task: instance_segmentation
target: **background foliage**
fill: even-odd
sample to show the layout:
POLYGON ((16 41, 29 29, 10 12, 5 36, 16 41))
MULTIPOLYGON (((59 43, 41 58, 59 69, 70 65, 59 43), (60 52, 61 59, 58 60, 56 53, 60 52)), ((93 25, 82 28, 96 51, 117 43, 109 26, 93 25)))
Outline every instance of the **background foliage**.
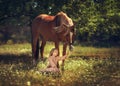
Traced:
POLYGON ((9 43, 30 42, 31 38, 30 26, 33 19, 38 15, 42 13, 50 14, 51 15, 55 15, 57 12, 62 11, 63 11, 67 13, 69 17, 71 17, 76 24, 77 37, 76 35, 77 44, 78 43, 84 42, 88 43, 97 44, 111 44, 120 45, 120 0, 0 0, 0 43, 9 43))

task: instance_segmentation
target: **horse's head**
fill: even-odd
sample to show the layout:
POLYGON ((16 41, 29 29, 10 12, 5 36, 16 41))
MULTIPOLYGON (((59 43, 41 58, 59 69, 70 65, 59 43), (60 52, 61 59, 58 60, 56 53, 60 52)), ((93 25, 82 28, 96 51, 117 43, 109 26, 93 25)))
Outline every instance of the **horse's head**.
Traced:
POLYGON ((73 50, 73 46, 75 35, 74 23, 73 23, 72 19, 67 16, 68 15, 63 12, 59 12, 56 16, 55 18, 56 20, 56 26, 54 28, 57 33, 61 35, 62 38, 63 36, 64 42, 65 42, 69 44, 69 49, 72 50, 73 50))

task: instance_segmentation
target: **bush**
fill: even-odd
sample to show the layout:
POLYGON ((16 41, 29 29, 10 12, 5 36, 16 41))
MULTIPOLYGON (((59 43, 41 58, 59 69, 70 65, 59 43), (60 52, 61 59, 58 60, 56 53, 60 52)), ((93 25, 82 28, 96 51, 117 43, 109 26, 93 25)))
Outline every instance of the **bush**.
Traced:
POLYGON ((14 43, 13 40, 9 39, 6 43, 7 44, 13 44, 14 43))

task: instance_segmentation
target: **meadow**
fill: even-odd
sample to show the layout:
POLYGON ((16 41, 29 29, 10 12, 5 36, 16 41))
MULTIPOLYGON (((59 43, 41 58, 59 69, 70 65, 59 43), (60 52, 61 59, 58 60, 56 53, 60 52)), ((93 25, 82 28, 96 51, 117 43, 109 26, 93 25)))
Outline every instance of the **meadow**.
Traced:
MULTIPOLYGON (((61 71, 61 73, 41 73, 38 71, 46 67, 47 63, 47 59, 50 51, 52 47, 54 47, 52 43, 48 43, 45 48, 45 54, 44 52, 45 58, 44 56, 44 61, 39 61, 37 65, 35 66, 32 65, 32 61, 31 46, 29 43, 24 43, 26 44, 14 44, 8 45, 10 44, 0 45, 0 86, 120 86, 120 47, 112 47, 108 48, 102 47, 93 47, 91 46, 87 47, 78 45, 75 46, 73 51, 71 52, 69 52, 69 56, 68 57, 65 61, 65 67, 64 71, 61 71)), ((62 45, 60 45, 60 52, 62 52, 62 45)), ((68 53, 68 48, 67 51, 68 53)))

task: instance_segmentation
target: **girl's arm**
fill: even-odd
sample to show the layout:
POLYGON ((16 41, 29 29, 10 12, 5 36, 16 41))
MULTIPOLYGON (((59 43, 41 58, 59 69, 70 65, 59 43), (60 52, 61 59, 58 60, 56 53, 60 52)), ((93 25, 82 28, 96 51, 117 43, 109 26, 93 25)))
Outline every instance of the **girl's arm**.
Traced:
POLYGON ((59 57, 58 61, 63 60, 65 60, 69 53, 67 53, 67 54, 61 57, 59 57))

